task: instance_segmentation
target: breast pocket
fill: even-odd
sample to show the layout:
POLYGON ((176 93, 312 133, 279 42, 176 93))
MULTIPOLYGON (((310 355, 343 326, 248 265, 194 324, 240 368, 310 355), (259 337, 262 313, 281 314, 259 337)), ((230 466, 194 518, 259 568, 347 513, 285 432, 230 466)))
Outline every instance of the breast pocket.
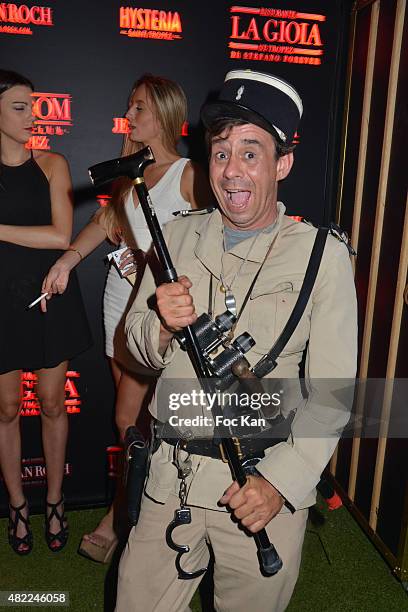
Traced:
MULTIPOLYGON (((292 312, 298 298, 303 279, 299 278, 281 282, 277 284, 255 286, 250 299, 249 312, 248 330, 255 340, 256 344, 253 351, 264 354, 269 351, 283 330, 292 312)), ((284 350, 282 354, 302 351, 308 338, 309 324, 310 319, 307 308, 284 350)))

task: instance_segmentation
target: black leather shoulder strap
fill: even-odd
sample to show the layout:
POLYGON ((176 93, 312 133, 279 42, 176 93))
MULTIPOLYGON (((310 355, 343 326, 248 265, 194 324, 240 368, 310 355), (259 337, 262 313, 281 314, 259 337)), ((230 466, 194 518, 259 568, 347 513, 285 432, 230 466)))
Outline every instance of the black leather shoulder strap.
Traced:
POLYGON ((329 230, 328 228, 321 227, 318 230, 305 274, 304 280, 296 303, 288 320, 280 335, 271 350, 254 366, 253 371, 258 378, 261 378, 274 369, 277 365, 276 360, 286 345, 296 328, 306 307, 314 285, 320 265, 329 230))

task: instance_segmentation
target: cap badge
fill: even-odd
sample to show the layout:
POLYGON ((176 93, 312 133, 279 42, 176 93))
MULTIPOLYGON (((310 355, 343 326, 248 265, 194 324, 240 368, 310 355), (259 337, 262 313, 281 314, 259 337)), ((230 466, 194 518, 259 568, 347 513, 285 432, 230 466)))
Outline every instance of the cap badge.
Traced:
POLYGON ((241 85, 237 91, 237 94, 235 99, 236 101, 240 100, 245 89, 243 85, 241 85))

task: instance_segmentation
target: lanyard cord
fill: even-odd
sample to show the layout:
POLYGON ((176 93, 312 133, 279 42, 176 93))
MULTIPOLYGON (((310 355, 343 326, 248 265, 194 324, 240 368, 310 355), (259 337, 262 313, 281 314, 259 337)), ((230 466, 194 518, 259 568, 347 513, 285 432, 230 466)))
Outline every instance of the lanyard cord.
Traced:
MULTIPOLYGON (((259 233, 254 236, 253 242, 252 240, 248 251, 245 257, 242 261, 234 275, 230 283, 228 284, 225 279, 223 269, 223 262, 221 259, 221 266, 220 279, 222 283, 226 290, 231 291, 233 285, 236 279, 239 275, 244 265, 245 265, 259 235, 259 233)), ((224 254, 227 252, 226 249, 225 233, 223 236, 224 254)))
MULTIPOLYGON (((261 263, 251 283, 249 288, 246 293, 241 307, 237 315, 236 320, 231 331, 233 332, 237 326, 238 322, 242 315, 261 271, 272 249, 276 239, 276 235, 275 238, 272 242, 267 251, 264 258, 261 263)), ((213 274, 211 271, 210 275, 209 288, 208 313, 212 318, 214 313, 213 310, 213 274)), ((243 265, 242 263, 238 271, 239 273, 243 265)), ((237 275, 236 273, 234 281, 237 275)))

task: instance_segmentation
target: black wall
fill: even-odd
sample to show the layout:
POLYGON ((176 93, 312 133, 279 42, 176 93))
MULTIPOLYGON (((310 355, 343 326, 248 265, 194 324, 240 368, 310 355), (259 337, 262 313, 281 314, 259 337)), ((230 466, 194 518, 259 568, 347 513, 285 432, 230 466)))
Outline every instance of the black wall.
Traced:
MULTIPOLYGON (((70 163, 76 198, 74 234, 83 226, 98 207, 96 196, 106 190, 93 191, 87 173, 87 166, 119 155, 122 136, 112 132, 113 118, 123 116, 132 84, 144 71, 171 77, 183 86, 189 101, 189 135, 183 139, 179 151, 205 163, 205 153, 199 121, 199 110, 203 102, 219 88, 227 70, 249 68, 273 73, 286 79, 298 88, 304 103, 304 116, 299 132, 300 143, 296 151, 296 161, 289 179, 281 186, 280 197, 286 204, 289 214, 305 216, 318 224, 327 221, 334 215, 338 148, 338 134, 342 111, 342 83, 347 50, 346 32, 350 2, 295 0, 290 6, 291 10, 327 18, 291 15, 279 18, 275 12, 265 15, 229 11, 234 3, 223 0, 210 0, 202 3, 185 0, 144 0, 142 8, 178 12, 182 30, 174 40, 139 38, 120 34, 119 19, 120 7, 141 8, 134 1, 92 0, 15 1, 17 15, 7 2, 0 16, 0 66, 21 72, 33 80, 36 91, 49 95, 41 104, 41 112, 46 116, 54 95, 61 107, 64 101, 60 94, 68 94, 71 113, 70 125, 56 126, 64 117, 48 118, 48 126, 42 123, 37 142, 65 155, 70 163), (274 50, 261 60, 230 58, 229 44, 275 45, 274 50), (267 41, 263 35, 265 24, 270 18, 277 21, 269 24, 269 36, 285 27, 292 42, 267 41), (48 7, 52 12, 43 11, 44 20, 52 20, 52 25, 19 22, 40 19, 41 11, 28 12, 35 6, 48 7), (312 55, 312 61, 320 60, 321 64, 293 63, 309 61, 307 55, 296 53, 300 49, 323 51, 322 55, 312 55), (233 17, 237 17, 239 37, 250 28, 248 38, 231 38, 233 17), (302 27, 303 42, 293 43, 302 27), (61 135, 46 134, 58 128, 66 132, 61 135), (322 45, 313 45, 317 40, 317 27, 322 45), (22 33, 21 28, 29 28, 32 33, 22 33), (295 53, 290 53, 282 47, 292 47, 295 53), (260 40, 254 39, 256 27, 260 40)), ((66 498, 71 505, 78 506, 105 502, 108 491, 106 446, 115 443, 113 420, 114 393, 107 363, 104 357, 101 306, 106 269, 103 262, 104 255, 113 248, 106 244, 95 251, 79 268, 80 281, 94 336, 94 348, 71 362, 71 369, 80 376, 72 378, 80 396, 80 413, 70 415, 70 439, 67 458, 69 475, 65 485, 66 498)), ((38 415, 22 418, 23 440, 23 457, 34 465, 40 466, 42 456, 38 415)), ((27 493, 33 507, 38 508, 44 494, 41 469, 26 473, 27 493)), ((241 5, 265 9, 265 3, 248 0, 241 5)), ((267 5, 270 10, 287 9, 285 1, 267 5)), ((5 491, 0 487, 0 511, 6 508, 5 491)))

